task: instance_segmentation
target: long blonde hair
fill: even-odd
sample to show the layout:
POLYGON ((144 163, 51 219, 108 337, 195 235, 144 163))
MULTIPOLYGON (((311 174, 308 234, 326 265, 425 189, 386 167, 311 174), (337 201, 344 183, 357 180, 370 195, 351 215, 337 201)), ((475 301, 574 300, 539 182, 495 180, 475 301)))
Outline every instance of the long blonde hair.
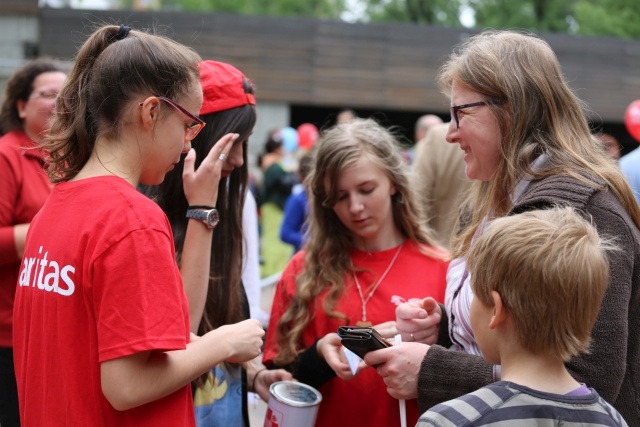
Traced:
POLYGON ((316 146, 315 163, 306 181, 310 208, 308 223, 309 237, 306 247, 305 268, 297 279, 297 291, 292 303, 280 320, 278 326, 279 354, 275 360, 277 364, 284 365, 292 362, 300 348, 302 334, 312 319, 317 297, 326 289, 328 290, 322 308, 328 316, 345 319, 345 314, 334 311, 336 303, 346 288, 344 274, 355 270, 351 260, 351 253, 354 248, 352 234, 341 222, 333 209, 337 201, 337 182, 341 172, 358 161, 362 156, 366 156, 385 172, 397 191, 392 197, 393 222, 404 238, 420 244, 421 250, 427 255, 440 259, 446 258, 446 251, 438 248, 431 231, 423 225, 420 209, 409 186, 404 163, 400 155, 397 142, 389 131, 372 119, 357 119, 352 122, 334 126, 322 134, 316 146))
POLYGON ((487 105, 499 124, 501 158, 492 179, 486 182, 476 182, 471 188, 467 202, 470 218, 461 233, 454 237, 453 246, 456 257, 467 252, 473 236, 484 216, 497 217, 507 214, 512 206, 512 195, 518 180, 526 174, 536 180, 555 175, 570 176, 591 186, 607 188, 618 198, 636 225, 640 227, 640 210, 629 187, 621 173, 592 136, 582 103, 566 83, 556 56, 548 44, 534 35, 508 31, 488 30, 470 38, 455 51, 441 68, 438 79, 442 92, 449 96, 454 81, 491 99, 504 101, 487 105), (542 154, 546 154, 546 164, 538 170, 532 170, 533 161, 542 154))

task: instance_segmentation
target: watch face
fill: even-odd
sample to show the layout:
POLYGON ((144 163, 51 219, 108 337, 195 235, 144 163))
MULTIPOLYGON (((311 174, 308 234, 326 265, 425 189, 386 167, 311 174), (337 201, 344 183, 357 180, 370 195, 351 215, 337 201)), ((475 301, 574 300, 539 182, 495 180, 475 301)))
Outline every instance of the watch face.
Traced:
POLYGON ((215 228, 219 221, 219 215, 217 209, 213 209, 207 212, 207 219, 206 221, 210 227, 215 228))
POLYGON ((189 209, 186 214, 187 218, 191 218, 199 220, 206 224, 209 228, 215 228, 219 221, 219 215, 218 211, 214 208, 209 210, 197 209, 189 209))

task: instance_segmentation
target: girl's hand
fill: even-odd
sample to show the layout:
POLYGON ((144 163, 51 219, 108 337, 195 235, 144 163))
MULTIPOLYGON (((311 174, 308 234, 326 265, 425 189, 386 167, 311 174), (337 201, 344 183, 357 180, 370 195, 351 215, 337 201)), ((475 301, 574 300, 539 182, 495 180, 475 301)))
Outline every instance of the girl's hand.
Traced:
POLYGON ((367 366, 361 360, 355 375, 352 372, 345 354, 340 337, 335 333, 330 333, 321 338, 317 343, 317 352, 329 365, 333 369, 337 376, 345 380, 351 379, 367 366))
POLYGON ((217 141, 203 160, 197 170, 195 170, 195 163, 196 159, 195 150, 191 149, 184 160, 183 179, 183 185, 186 198, 190 206, 196 205, 215 206, 217 202, 218 185, 220 180, 223 163, 219 157, 227 158, 233 144, 239 135, 237 134, 227 134, 217 141))
POLYGON ((224 344, 229 345, 230 356, 226 359, 233 363, 240 363, 248 361, 255 358, 260 354, 263 343, 262 338, 265 333, 259 321, 253 319, 249 319, 230 325, 225 325, 208 333, 217 332, 223 334, 221 338, 224 344))
POLYGON ((388 339, 392 339, 399 332, 396 328, 396 321, 388 321, 372 326, 383 338, 388 339))
POLYGON ((271 370, 266 369, 264 370, 257 370, 255 374, 259 376, 253 381, 254 389, 253 391, 259 395, 262 400, 268 401, 270 396, 269 388, 272 383, 279 381, 289 381, 293 380, 292 374, 283 369, 271 370))

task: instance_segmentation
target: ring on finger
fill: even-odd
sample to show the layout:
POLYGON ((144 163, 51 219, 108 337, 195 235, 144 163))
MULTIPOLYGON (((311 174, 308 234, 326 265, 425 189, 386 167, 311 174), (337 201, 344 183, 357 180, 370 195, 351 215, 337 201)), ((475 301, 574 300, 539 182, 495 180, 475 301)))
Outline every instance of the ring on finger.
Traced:
POLYGON ((227 156, 225 153, 221 153, 219 157, 219 161, 220 159, 223 163, 226 160, 227 156))

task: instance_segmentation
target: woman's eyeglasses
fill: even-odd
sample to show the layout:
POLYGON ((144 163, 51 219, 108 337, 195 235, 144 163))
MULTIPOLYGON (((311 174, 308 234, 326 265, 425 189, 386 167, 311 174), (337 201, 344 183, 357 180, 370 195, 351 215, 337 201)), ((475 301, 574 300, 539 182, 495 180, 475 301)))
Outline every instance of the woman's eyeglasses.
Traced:
POLYGON ((42 90, 44 91, 39 91, 31 93, 32 94, 28 97, 31 99, 32 98, 40 98, 49 100, 53 100, 54 99, 58 96, 59 92, 58 90, 42 90))
POLYGON ((497 99, 488 99, 490 100, 476 102, 472 103, 453 106, 450 106, 451 116, 455 121, 457 129, 459 125, 458 111, 463 109, 480 106, 493 105, 498 105, 503 103, 503 100, 497 99))
MULTIPOLYGON (((206 124, 203 120, 196 116, 195 116, 175 102, 168 98, 163 96, 157 96, 158 99, 165 102, 195 122, 188 126, 185 132, 185 141, 192 141, 199 133, 206 124)), ((138 105, 142 106, 143 102, 138 105)))

